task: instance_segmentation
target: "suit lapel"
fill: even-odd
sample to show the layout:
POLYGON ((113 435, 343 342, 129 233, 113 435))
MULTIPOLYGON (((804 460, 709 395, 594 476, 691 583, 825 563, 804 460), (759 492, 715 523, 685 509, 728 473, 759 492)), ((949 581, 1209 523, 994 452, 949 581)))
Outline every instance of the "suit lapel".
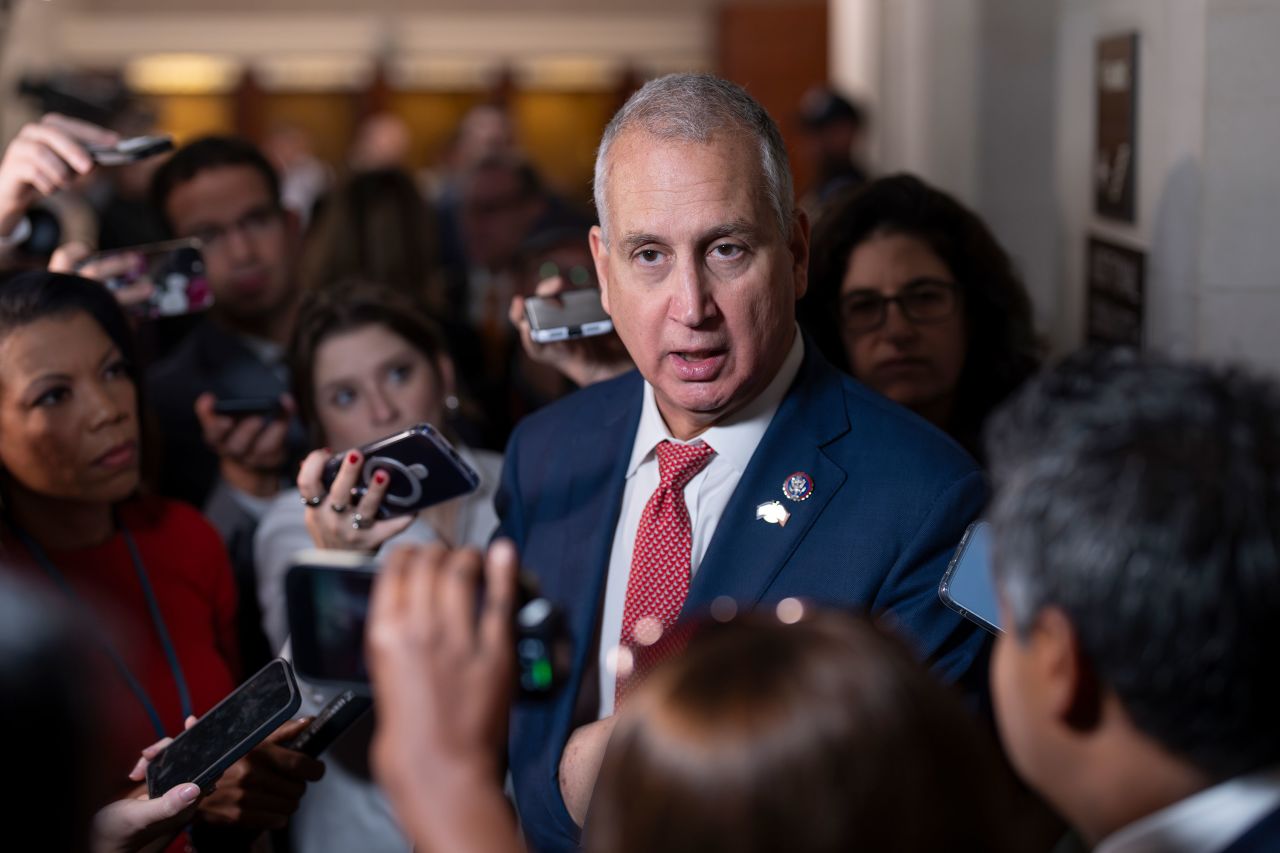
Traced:
POLYGON ((836 492, 843 487, 848 474, 823 453, 822 447, 850 429, 839 376, 806 342, 805 363, 762 439, 726 507, 694 579, 683 611, 685 615, 705 609, 715 597, 728 596, 740 602, 757 602, 836 492), (807 473, 813 484, 811 495, 800 502, 785 497, 782 486, 791 474, 807 473), (790 515, 784 527, 756 519, 758 505, 777 500, 790 515))
POLYGON ((573 458, 566 503, 573 513, 573 523, 565 527, 563 570, 572 578, 568 585, 573 587, 575 634, 581 637, 593 637, 607 574, 614 533, 620 512, 627 468, 638 424, 642 398, 638 373, 633 375, 635 381, 619 382, 610 397, 602 401, 603 416, 587 425, 571 439, 577 448, 573 458))

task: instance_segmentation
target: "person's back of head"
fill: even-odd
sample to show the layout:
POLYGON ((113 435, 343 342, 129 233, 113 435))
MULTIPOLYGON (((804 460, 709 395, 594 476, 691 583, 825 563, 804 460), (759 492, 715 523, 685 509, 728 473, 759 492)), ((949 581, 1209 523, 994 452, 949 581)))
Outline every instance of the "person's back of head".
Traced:
MULTIPOLYGON (((991 421, 987 444, 997 490, 993 506, 994 570, 1010 633, 997 644, 992 681, 1003 734, 1017 768, 1078 824, 1091 822, 1081 804, 1099 796, 1074 790, 1092 772, 1104 781, 1120 778, 1131 788, 1158 782, 1169 789, 1171 773, 1201 786, 1280 763, 1280 686, 1274 656, 1280 640, 1280 385, 1236 370, 1144 359, 1125 351, 1085 351, 1036 379, 991 421)), ((1096 821, 1085 833, 1116 828, 1096 821)))
POLYGON ((313 224, 306 237, 300 261, 300 274, 303 287, 316 288, 354 277, 369 279, 404 289, 416 298, 425 300, 434 306, 437 301, 428 298, 428 285, 438 270, 434 215, 422 197, 412 177, 397 167, 355 173, 320 204, 313 224))
POLYGON ((584 846, 592 851, 820 851, 871 850, 928 851, 1002 850, 993 802, 998 793, 988 746, 955 697, 931 679, 904 648, 865 621, 835 613, 817 613, 790 625, 762 615, 707 626, 695 635, 684 654, 661 667, 638 690, 613 733, 587 820, 584 846))

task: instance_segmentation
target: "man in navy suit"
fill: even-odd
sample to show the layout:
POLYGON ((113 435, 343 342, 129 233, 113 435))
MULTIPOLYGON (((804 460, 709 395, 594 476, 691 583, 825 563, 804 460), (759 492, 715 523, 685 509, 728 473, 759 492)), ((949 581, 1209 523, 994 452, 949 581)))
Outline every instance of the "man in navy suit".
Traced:
POLYGON ((936 591, 950 554, 985 500, 984 478, 973 461, 940 431, 835 371, 797 331, 794 306, 806 287, 809 222, 795 206, 787 157, 775 123, 742 89, 710 76, 674 75, 648 83, 613 117, 597 156, 595 190, 601 224, 589 235, 605 306, 638 371, 581 391, 525 420, 511 437, 498 505, 502 526, 550 599, 564 604, 575 653, 567 686, 554 701, 521 703, 513 712, 509 759, 522 826, 535 850, 573 849, 615 710, 644 662, 644 647, 681 615, 717 608, 769 606, 793 616, 805 601, 873 611, 894 622, 942 677, 959 680, 981 659, 984 645, 977 631, 939 603, 936 591))
POLYGON ((1082 353, 1035 381, 988 427, 996 494, 991 513, 995 575, 1005 630, 992 658, 992 686, 1001 736, 1016 769, 1101 853, 1245 853, 1280 850, 1280 537, 1280 389, 1275 382, 1217 369, 1138 360, 1130 353, 1082 353))

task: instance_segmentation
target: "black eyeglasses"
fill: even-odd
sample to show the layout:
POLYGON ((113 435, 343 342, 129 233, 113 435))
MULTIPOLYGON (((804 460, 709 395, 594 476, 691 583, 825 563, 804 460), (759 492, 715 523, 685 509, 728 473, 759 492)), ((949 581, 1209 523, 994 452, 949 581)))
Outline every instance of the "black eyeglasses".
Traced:
POLYGON ((913 281, 892 297, 887 297, 876 291, 865 289, 855 290, 842 296, 839 305, 841 321, 846 331, 855 334, 869 332, 878 328, 886 321, 889 303, 896 303, 906 318, 913 323, 930 323, 939 322, 953 315, 958 303, 958 287, 954 282, 927 280, 913 281))

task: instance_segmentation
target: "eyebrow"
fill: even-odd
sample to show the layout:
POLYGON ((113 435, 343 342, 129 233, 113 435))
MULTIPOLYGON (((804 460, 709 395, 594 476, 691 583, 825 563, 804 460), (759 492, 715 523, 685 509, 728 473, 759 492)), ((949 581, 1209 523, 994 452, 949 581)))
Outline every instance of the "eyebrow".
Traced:
MULTIPOLYGON (((738 236, 751 239, 755 238, 759 231, 757 227, 745 219, 733 219, 710 228, 698 238, 698 243, 703 244, 731 236, 738 236)), ((621 248, 628 254, 642 246, 650 243, 667 244, 665 238, 649 233, 632 233, 623 236, 620 242, 621 248)))
MULTIPOLYGON (((374 371, 381 371, 396 366, 407 360, 411 360, 415 351, 409 344, 405 349, 387 357, 374 365, 374 371)), ((359 381, 359 377, 340 375, 317 385, 318 391, 325 392, 338 387, 352 385, 359 381)))
MULTIPOLYGON (((51 372, 37 375, 27 386, 28 390, 37 384, 49 382, 72 382, 74 377, 70 374, 61 372, 51 372)), ((112 344, 97 363, 99 370, 115 357, 122 357, 116 346, 112 344)))

